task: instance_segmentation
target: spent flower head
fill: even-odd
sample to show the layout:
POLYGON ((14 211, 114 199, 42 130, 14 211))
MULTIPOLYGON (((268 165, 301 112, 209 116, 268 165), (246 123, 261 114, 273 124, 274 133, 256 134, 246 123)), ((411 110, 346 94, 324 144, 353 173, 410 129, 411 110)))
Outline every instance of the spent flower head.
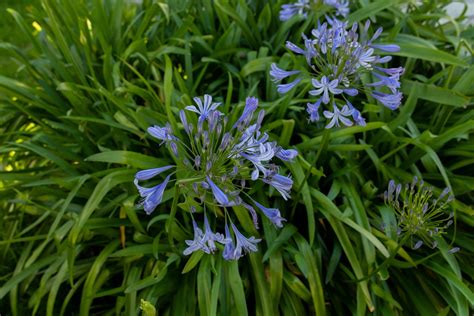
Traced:
POLYGON ((264 110, 258 111, 258 99, 251 97, 247 98, 242 112, 233 116, 224 114, 218 110, 220 103, 214 102, 211 96, 205 95, 203 99, 193 98, 197 106, 191 105, 180 111, 179 116, 184 129, 184 136, 179 136, 181 131, 174 131, 169 124, 163 126, 153 126, 148 128, 148 132, 167 146, 171 154, 175 157, 176 165, 172 165, 140 171, 136 174, 134 182, 142 198, 142 204, 147 214, 151 214, 161 202, 166 187, 174 174, 179 183, 180 190, 202 207, 204 224, 201 229, 195 219, 197 216, 195 207, 190 211, 194 233, 194 239, 185 241, 188 247, 184 250, 185 256, 199 250, 209 254, 215 252, 219 243, 224 245, 224 259, 238 259, 246 252, 257 251, 256 244, 260 240, 253 237, 248 238, 238 231, 234 217, 229 211, 235 207, 242 207, 249 212, 258 230, 258 218, 254 206, 277 227, 282 227, 285 220, 278 209, 266 207, 250 198, 247 192, 254 182, 261 182, 270 186, 285 199, 289 198, 293 181, 289 176, 280 174, 276 161, 291 161, 297 156, 297 151, 292 149, 284 149, 275 142, 269 140, 269 135, 261 130, 261 124, 264 117, 264 110), (149 187, 140 186, 139 182, 149 180, 165 172, 168 174, 162 183, 149 187), (213 213, 215 227, 219 227, 219 219, 225 219, 225 235, 213 232, 209 214, 213 213), (236 241, 235 245, 228 227, 229 222, 236 241), (214 212, 216 207, 225 211, 214 212))
POLYGON ((382 32, 382 28, 378 28, 373 35, 369 36, 370 21, 360 28, 355 22, 349 29, 348 23, 334 19, 328 18, 328 22, 320 23, 317 28, 312 30, 311 38, 302 33, 304 46, 302 47, 288 41, 286 47, 295 54, 304 56, 307 64, 307 71, 302 71, 298 69, 290 70, 281 69, 275 63, 271 65, 270 75, 277 84, 278 93, 284 94, 302 83, 304 79, 310 80, 312 87, 308 94, 314 101, 307 103, 307 110, 310 122, 319 121, 322 117, 320 113, 328 120, 326 128, 337 126, 365 125, 365 120, 360 111, 349 100, 362 92, 368 94, 383 105, 391 110, 397 109, 401 105, 402 95, 399 91, 400 85, 400 77, 404 71, 403 67, 393 68, 385 68, 381 65, 391 60, 391 56, 382 57, 376 54, 377 51, 388 52, 395 52, 399 50, 398 45, 388 44, 374 44, 382 32), (361 79, 370 74, 371 81, 361 79), (287 83, 281 83, 284 79, 287 83))
POLYGON ((327 13, 341 16, 346 17, 349 12, 349 0, 298 0, 295 2, 282 5, 280 13, 280 21, 286 21, 297 15, 306 18, 309 11, 317 12, 321 12, 323 11, 327 13))
POLYGON ((409 241, 413 249, 418 249, 424 244, 434 248, 438 246, 436 238, 442 236, 447 228, 453 223, 453 212, 447 213, 449 210, 449 203, 453 201, 454 197, 450 192, 449 188, 445 188, 440 195, 436 197, 432 187, 425 185, 423 180, 419 181, 415 175, 411 184, 396 184, 394 180, 389 181, 388 189, 384 193, 384 200, 386 204, 392 208, 395 212, 398 224, 397 231, 397 235, 401 238, 406 237, 409 241))

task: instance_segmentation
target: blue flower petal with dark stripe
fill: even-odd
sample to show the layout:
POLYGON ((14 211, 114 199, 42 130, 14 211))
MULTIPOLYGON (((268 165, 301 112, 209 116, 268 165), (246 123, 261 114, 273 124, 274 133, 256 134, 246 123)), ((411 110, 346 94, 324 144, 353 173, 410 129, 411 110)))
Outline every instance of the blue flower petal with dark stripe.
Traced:
POLYGON ((293 180, 291 178, 287 177, 278 174, 274 174, 271 178, 267 179, 263 179, 263 181, 269 184, 277 190, 282 196, 286 201, 289 197, 290 199, 290 195, 289 193, 293 184, 293 180))
POLYGON ((143 170, 136 173, 135 178, 136 179, 140 181, 142 181, 150 179, 161 173, 170 169, 171 168, 175 167, 174 165, 170 165, 168 166, 150 169, 143 170))
POLYGON ((395 53, 393 52, 398 52, 400 51, 400 47, 398 45, 392 44, 372 44, 371 47, 374 48, 381 50, 385 52, 390 52, 395 53))
POLYGON ((170 124, 166 124, 166 126, 162 127, 155 125, 147 129, 148 133, 152 135, 154 137, 158 139, 164 141, 161 143, 176 140, 176 138, 173 134, 170 124))
POLYGON ((281 84, 277 85, 277 91, 282 94, 284 94, 291 90, 292 89, 298 84, 301 82, 301 78, 296 78, 293 82, 285 84, 281 84))
POLYGON ((258 99, 254 97, 247 97, 243 113, 242 114, 239 119, 235 122, 233 128, 247 126, 252 118, 253 118, 254 113, 258 106, 258 99))
POLYGON ((298 151, 293 149, 286 149, 286 150, 279 146, 278 146, 275 151, 275 156, 280 159, 284 161, 291 161, 298 155, 298 151))
POLYGON ((373 91, 371 95, 389 109, 394 110, 398 108, 400 106, 402 98, 402 94, 399 92, 397 92, 393 94, 388 94, 377 91, 373 91))
POLYGON ((232 257, 234 259, 238 259, 244 255, 245 253, 256 252, 258 251, 256 244, 262 240, 260 239, 256 239, 253 235, 249 238, 245 237, 244 235, 240 233, 236 226, 232 223, 231 222, 231 226, 235 235, 236 240, 236 244, 232 257))
POLYGON ((227 206, 229 203, 229 199, 225 193, 213 182, 209 176, 206 176, 207 183, 208 183, 212 191, 216 201, 221 205, 223 206, 227 206))
POLYGON ((277 82, 281 81, 281 80, 293 75, 298 74, 302 71, 295 70, 291 71, 287 71, 280 68, 274 63, 272 63, 271 66, 270 76, 272 77, 272 81, 277 82))
MULTIPOLYGON (((196 97, 193 99, 197 105, 198 107, 191 105, 185 107, 186 110, 194 112, 198 114, 199 114, 199 122, 203 122, 213 111, 216 111, 217 107, 221 105, 218 103, 212 102, 212 97, 208 94, 204 95, 204 103, 200 98, 196 97)), ((217 111, 219 114, 223 114, 221 112, 217 111)))
POLYGON ((135 179, 134 183, 137 188, 139 192, 140 196, 144 198, 143 202, 144 210, 148 215, 152 213, 161 202, 163 197, 164 191, 169 181, 171 175, 168 175, 164 181, 164 182, 151 188, 147 188, 141 187, 138 183, 138 179, 135 179))
POLYGON ((268 208, 255 201, 254 202, 255 204, 264 214, 275 226, 280 228, 283 227, 283 222, 287 220, 286 219, 282 217, 279 210, 275 208, 268 208))
POLYGON ((226 223, 225 226, 225 237, 226 239, 230 239, 230 242, 225 244, 224 249, 222 254, 224 259, 227 260, 237 260, 240 258, 236 258, 235 255, 235 246, 233 240, 232 240, 228 225, 226 223))
POLYGON ((205 229, 203 238, 202 239, 211 253, 214 253, 217 249, 215 242, 218 242, 225 245, 226 244, 231 242, 232 240, 229 238, 224 237, 222 234, 218 233, 214 233, 211 229, 207 216, 204 216, 204 229, 205 229))
POLYGON ((194 252, 200 250, 201 250, 206 253, 211 253, 210 249, 207 247, 204 241, 204 234, 200 228, 198 226, 194 219, 192 220, 194 232, 194 239, 192 240, 185 240, 185 243, 189 246, 183 251, 183 255, 189 255, 194 252))

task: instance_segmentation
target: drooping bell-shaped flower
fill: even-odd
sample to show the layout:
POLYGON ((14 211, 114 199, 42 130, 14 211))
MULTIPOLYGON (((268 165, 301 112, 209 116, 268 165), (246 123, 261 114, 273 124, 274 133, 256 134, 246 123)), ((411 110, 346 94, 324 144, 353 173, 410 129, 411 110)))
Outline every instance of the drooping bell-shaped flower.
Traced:
POLYGON ((255 201, 254 202, 255 204, 263 213, 275 226, 280 228, 283 227, 283 222, 287 220, 280 216, 281 215, 279 210, 275 208, 268 208, 255 201))
POLYGON ((200 250, 204 251, 205 253, 209 253, 211 252, 207 245, 205 244, 204 235, 203 231, 200 229, 194 219, 192 220, 194 232, 194 239, 192 240, 186 240, 185 242, 188 246, 183 252, 184 255, 189 255, 194 252, 200 250))
POLYGON ((142 203, 145 211, 148 215, 152 213, 155 209, 161 202, 163 197, 164 191, 170 179, 170 175, 168 175, 162 183, 153 187, 149 188, 142 187, 138 183, 138 178, 135 179, 134 183, 138 190, 141 197, 144 198, 142 203))
POLYGON ((232 222, 231 226, 235 236, 236 240, 236 244, 231 257, 232 259, 236 260, 242 257, 245 253, 256 252, 257 250, 257 243, 261 241, 261 239, 256 239, 256 238, 252 236, 248 238, 243 235, 232 222))

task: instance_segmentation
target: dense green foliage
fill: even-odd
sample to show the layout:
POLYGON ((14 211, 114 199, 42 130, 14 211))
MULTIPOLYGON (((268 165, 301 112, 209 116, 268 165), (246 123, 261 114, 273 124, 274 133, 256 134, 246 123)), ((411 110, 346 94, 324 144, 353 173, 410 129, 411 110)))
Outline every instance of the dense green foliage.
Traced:
POLYGON ((142 298, 156 307, 159 315, 365 315, 468 315, 474 304, 474 238, 473 233, 474 145, 472 135, 474 129, 472 48, 474 31, 458 20, 447 18, 442 8, 451 1, 434 0, 415 6, 412 1, 353 1, 349 21, 358 22, 369 18, 384 28, 383 39, 400 45, 401 50, 390 64, 407 68, 401 85, 405 100, 399 110, 393 112, 366 101, 362 106, 368 125, 330 130, 307 122, 305 93, 280 96, 268 75, 271 62, 292 60, 283 43, 288 39, 298 43, 302 32, 309 32, 321 13, 283 23, 277 19, 282 1, 204 0, 172 0, 168 4, 147 0, 138 5, 121 0, 39 0, 27 10, 0 12, 0 16, 16 22, 15 27, 0 26, 16 34, 4 39, 19 44, 0 43, 2 63, 20 66, 0 69, 0 313, 4 315, 89 315, 138 314, 142 298), (160 166, 171 161, 145 131, 150 124, 164 124, 195 97, 206 93, 222 101, 225 108, 242 105, 246 96, 257 96, 267 113, 263 128, 282 146, 296 148, 300 153, 296 163, 286 165, 294 179, 293 199, 287 202, 260 186, 252 193, 278 207, 288 220, 280 231, 265 220, 257 233, 246 216, 239 219, 246 231, 264 238, 258 252, 232 262, 199 253, 183 257, 184 241, 193 235, 182 196, 175 196, 175 186, 168 186, 163 203, 150 217, 135 206, 139 197, 132 180, 136 170, 160 166), (415 174, 434 187, 437 194, 448 185, 456 197, 451 210, 455 212, 455 223, 440 242, 439 249, 400 247, 389 229, 381 230, 381 222, 394 223, 394 211, 383 204, 383 193, 390 179, 408 183, 415 174), (449 254, 448 249, 460 246, 460 252, 449 254))
MULTIPOLYGON (((5 0, 0 3, 0 17, 1 15, 0 24, 0 42, 12 42, 20 46, 24 49, 28 49, 27 45, 27 38, 23 36, 17 36, 18 32, 13 18, 5 11, 9 8, 11 9, 25 11, 31 8, 31 0, 5 0)), ((8 53, 0 48, 0 67, 2 75, 10 75, 14 73, 18 67, 18 64, 11 62, 14 61, 10 59, 8 53)))

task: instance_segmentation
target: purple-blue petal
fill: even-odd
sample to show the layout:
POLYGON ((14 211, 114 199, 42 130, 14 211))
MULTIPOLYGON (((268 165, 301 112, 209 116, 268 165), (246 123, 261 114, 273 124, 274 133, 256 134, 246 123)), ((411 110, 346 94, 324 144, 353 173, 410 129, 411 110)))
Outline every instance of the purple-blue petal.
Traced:
POLYGON ((207 183, 210 185, 211 189, 216 200, 220 205, 225 206, 229 204, 229 200, 226 194, 213 182, 209 176, 206 176, 207 183))
POLYGON ((358 90, 354 88, 346 88, 348 89, 343 89, 343 92, 348 95, 353 96, 357 95, 358 94, 358 90))
POLYGON ((253 116, 254 113, 258 106, 258 99, 254 97, 247 97, 243 113, 233 126, 233 128, 237 128, 236 127, 243 122, 249 122, 253 116))
POLYGON ((171 168, 175 166, 171 165, 168 165, 168 166, 157 168, 143 170, 136 173, 135 178, 136 179, 141 181, 150 179, 163 172, 170 169, 171 168))
POLYGON ((387 52, 391 52, 393 53, 398 52, 400 51, 400 47, 398 45, 392 44, 371 44, 370 47, 381 50, 387 52))
POLYGON ((291 161, 298 155, 298 151, 297 151, 293 149, 288 149, 286 150, 280 147, 281 148, 277 151, 275 155, 280 159, 284 161, 291 161))
POLYGON ((226 244, 225 243, 224 249, 222 254, 224 259, 227 260, 235 260, 239 259, 234 256, 235 248, 235 246, 232 240, 231 237, 228 225, 226 223, 225 228, 225 237, 231 240, 232 241, 226 244))
POLYGON ((280 68, 274 63, 271 64, 270 76, 271 76, 273 81, 276 82, 280 81, 283 79, 288 77, 292 75, 298 74, 301 72, 297 70, 289 71, 287 71, 280 68))
POLYGON ((287 220, 280 216, 281 215, 279 210, 275 208, 268 208, 255 201, 254 202, 255 204, 264 214, 275 226, 280 228, 283 227, 283 222, 287 220))
POLYGON ((145 198, 143 203, 144 209, 145 211, 148 215, 152 213, 155 209, 161 202, 163 197, 164 191, 169 181, 170 177, 170 175, 168 175, 163 183, 154 187, 153 186, 153 190, 147 192, 149 193, 145 198))
POLYGON ((291 42, 287 41, 286 43, 286 47, 295 53, 300 54, 305 54, 305 50, 302 49, 296 45, 291 42))
POLYGON ((291 90, 293 88, 298 84, 300 83, 301 79, 302 78, 298 78, 293 81, 293 82, 285 84, 281 84, 277 86, 277 91, 282 94, 284 94, 291 90))

